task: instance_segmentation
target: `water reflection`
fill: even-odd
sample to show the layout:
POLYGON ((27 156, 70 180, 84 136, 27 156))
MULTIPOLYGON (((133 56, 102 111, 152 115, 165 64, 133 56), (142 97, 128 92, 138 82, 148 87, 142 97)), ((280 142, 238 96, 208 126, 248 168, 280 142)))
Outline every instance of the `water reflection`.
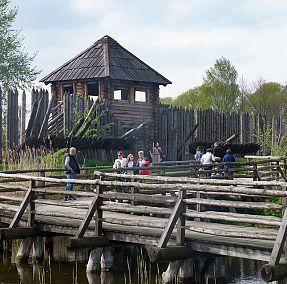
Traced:
MULTIPOLYGON (((70 284, 103 284, 146 283, 161 283, 161 274, 167 269, 167 264, 155 265, 151 265, 144 256, 140 263, 138 256, 132 257, 131 253, 139 250, 135 249, 115 250, 116 257, 113 271, 100 271, 96 273, 86 273, 86 267, 88 252, 67 253, 64 248, 64 242, 63 238, 55 238, 51 245, 51 240, 46 242, 45 253, 45 259, 43 265, 29 264, 15 264, 15 257, 16 249, 8 246, 0 256, 0 284, 14 284, 18 283, 27 284, 70 284), (127 264, 127 258, 129 262, 129 267, 127 264), (144 278, 145 282, 140 281, 144 278), (139 266, 142 266, 140 270, 139 266)), ((184 280, 180 283, 194 283, 223 284, 227 283, 238 284, 261 284, 266 283, 260 277, 260 272, 263 262, 226 257, 219 257, 217 258, 201 258, 193 262, 197 271, 193 278, 184 280)), ((272 283, 287 284, 286 280, 272 283)), ((178 281, 173 283, 179 283, 178 281)))

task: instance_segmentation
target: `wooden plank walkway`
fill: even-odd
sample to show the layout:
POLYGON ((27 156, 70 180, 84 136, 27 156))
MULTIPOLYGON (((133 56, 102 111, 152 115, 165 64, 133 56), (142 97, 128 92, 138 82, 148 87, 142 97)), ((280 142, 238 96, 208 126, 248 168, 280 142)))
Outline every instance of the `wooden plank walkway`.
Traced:
MULTIPOLYGON (((223 255, 236 256, 240 255, 241 257, 254 259, 268 261, 277 235, 278 229, 271 229, 252 227, 244 227, 233 225, 191 221, 187 221, 186 226, 191 230, 186 233, 186 241, 192 250, 199 252, 212 253, 223 255)), ((129 243, 145 245, 157 245, 160 237, 165 227, 168 222, 168 218, 162 218, 158 217, 133 215, 128 213, 124 213, 104 211, 103 216, 103 230, 108 239, 112 241, 121 241, 129 243)), ((91 202, 91 199, 81 198, 75 201, 61 202, 57 205, 52 205, 36 204, 36 222, 41 231, 68 235, 72 236, 76 235, 78 229, 86 213, 87 209, 91 202)), ((0 211, 0 222, 9 225, 14 215, 18 209, 18 206, 14 206, 1 204, 0 211)), ((89 237, 94 236, 94 224, 91 222, 85 236, 89 237)), ((168 244, 170 246, 175 245, 175 239, 176 231, 174 228, 172 237, 168 244)), ((121 203, 122 208, 129 207, 129 204, 121 203)), ((117 203, 109 202, 105 205, 117 205, 117 203)), ((45 199, 45 202, 49 203, 54 201, 45 199)), ((24 220, 28 218, 26 213, 24 220)), ((21 225, 26 225, 23 221, 21 225)))
POLYGON ((252 181, 245 179, 223 180, 182 177, 154 176, 130 176, 123 174, 94 172, 94 179, 76 180, 69 180, 58 177, 43 177, 13 173, 0 173, 0 221, 11 229, 1 229, 1 239, 24 237, 30 235, 50 233, 70 236, 75 247, 95 247, 114 243, 145 245, 149 251, 151 259, 159 261, 160 257, 185 258, 198 253, 239 257, 265 261, 274 267, 284 260, 284 251, 287 227, 287 214, 284 214, 287 202, 287 183, 283 181, 252 181), (62 195, 68 194, 64 189, 67 182, 73 182, 77 187, 72 193, 78 200, 65 202, 62 195))

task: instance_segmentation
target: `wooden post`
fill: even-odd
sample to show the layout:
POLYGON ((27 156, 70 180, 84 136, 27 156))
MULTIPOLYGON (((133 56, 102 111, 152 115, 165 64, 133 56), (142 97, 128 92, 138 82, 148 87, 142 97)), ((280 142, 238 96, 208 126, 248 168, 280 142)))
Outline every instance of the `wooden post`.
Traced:
POLYGON ((181 260, 177 260, 175 261, 170 261, 168 267, 166 271, 162 273, 162 283, 168 283, 173 282, 174 279, 176 284, 176 278, 181 265, 182 261, 181 260))
MULTIPOLYGON (((86 231, 95 212, 100 211, 99 208, 101 198, 98 193, 95 197, 93 201, 90 205, 85 217, 84 218, 80 226, 76 235, 76 238, 83 238, 86 231)), ((101 220, 97 222, 96 221, 95 228, 96 232, 96 236, 100 236, 97 233, 98 227, 97 229, 97 224, 101 224, 102 221, 101 220)), ((102 217, 103 216, 99 217, 102 218, 102 217)), ((98 188, 98 185, 97 186, 98 188)))
POLYGON ((0 86, 0 164, 2 164, 3 155, 2 151, 3 147, 2 143, 3 131, 2 113, 3 112, 2 107, 3 101, 2 90, 0 86))
POLYGON ((46 112, 38 135, 38 139, 45 135, 43 134, 48 134, 48 120, 52 109, 55 103, 56 99, 56 93, 54 92, 53 91, 52 96, 50 101, 46 112))
MULTIPOLYGON (((86 169, 84 172, 85 177, 86 179, 90 179, 90 173, 89 169, 86 169)), ((85 190, 90 191, 91 189, 91 185, 87 184, 85 187, 85 190)))
POLYGON ((43 259, 44 252, 43 247, 43 238, 41 237, 36 237, 34 240, 33 250, 33 254, 34 262, 38 264, 41 263, 42 263, 43 259))
POLYGON ((22 94, 22 98, 21 115, 21 121, 20 138, 20 143, 23 144, 25 140, 25 135, 26 119, 26 94, 24 90, 22 94))
MULTIPOLYGON (((200 204, 196 204, 196 210, 199 214, 201 211, 201 205, 200 204)), ((201 198, 201 193, 202 192, 198 191, 196 193, 196 198, 199 199, 201 198)), ((198 222, 200 222, 200 218, 195 218, 194 220, 198 222)))
POLYGON ((97 249, 93 249, 90 253, 89 259, 86 267, 86 271, 87 273, 94 272, 98 270, 99 270, 100 266, 101 256, 103 252, 103 248, 95 248, 97 249))
MULTIPOLYGON (((133 196, 135 193, 135 188, 134 187, 130 187, 130 191, 133 196)), ((131 202, 132 207, 133 206, 137 205, 136 204, 136 203, 133 199, 131 202)), ((134 182, 134 179, 133 178, 129 181, 134 182)))
POLYGON ((22 240, 22 241, 16 256, 16 262, 19 263, 23 263, 28 261, 30 253, 33 243, 33 238, 31 237, 27 237, 22 240))
MULTIPOLYGON (((286 210, 287 203, 287 199, 286 197, 282 197, 282 204, 284 207, 283 212, 282 210, 282 214, 283 216, 286 210)), ((285 259, 287 262, 287 241, 285 241, 285 259)), ((286 192, 287 188, 286 186, 282 186, 282 191, 285 192, 286 192)))
MULTIPOLYGON (((45 186, 45 181, 39 181, 38 184, 38 186, 44 188, 45 186)), ((43 170, 39 172, 40 177, 45 177, 45 171, 43 170)))
MULTIPOLYGON (((184 208, 184 204, 183 199, 179 197, 177 202, 176 203, 172 213, 170 216, 169 220, 162 234, 157 246, 159 248, 165 248, 167 245, 171 235, 176 223, 177 223, 178 219, 182 214, 183 208, 184 208)), ((184 233, 181 231, 178 235, 181 241, 184 236, 184 233)))
POLYGON ((33 227, 35 224, 35 201, 34 203, 35 197, 35 191, 34 193, 33 188, 35 188, 35 182, 34 180, 30 182, 31 196, 31 198, 29 204, 28 222, 28 227, 33 227))
POLYGON ((109 246, 103 248, 103 252, 101 258, 100 265, 101 263, 101 270, 104 271, 108 271, 112 269, 113 268, 114 258, 113 256, 114 248, 115 247, 109 246))
POLYGON ((179 216, 177 223, 177 229, 176 244, 180 246, 183 246, 185 242, 185 228, 184 230, 185 222, 185 216, 183 215, 186 211, 186 204, 183 203, 185 198, 186 198, 186 190, 180 189, 178 198, 182 201, 183 205, 183 207, 180 215, 179 216))
POLYGON ((272 266, 278 265, 281 257, 282 250, 283 250, 286 239, 287 233, 287 210, 285 210, 284 213, 282 220, 282 222, 278 231, 277 235, 272 251, 269 263, 272 266))
POLYGON ((253 165, 252 163, 253 171, 253 181, 256 181, 257 179, 258 173, 257 169, 257 165, 255 162, 253 165))
POLYGON ((103 194, 103 186, 97 185, 96 192, 99 196, 98 206, 95 212, 95 235, 98 236, 102 236, 102 219, 103 213, 100 207, 102 204, 102 197, 101 199, 100 195, 103 194))
POLYGON ((194 274, 194 263, 193 258, 189 258, 184 260, 183 261, 180 267, 178 272, 178 276, 180 279, 184 279, 192 277, 194 274))
POLYGON ((280 178, 280 163, 279 159, 276 163, 276 180, 279 180, 280 178))

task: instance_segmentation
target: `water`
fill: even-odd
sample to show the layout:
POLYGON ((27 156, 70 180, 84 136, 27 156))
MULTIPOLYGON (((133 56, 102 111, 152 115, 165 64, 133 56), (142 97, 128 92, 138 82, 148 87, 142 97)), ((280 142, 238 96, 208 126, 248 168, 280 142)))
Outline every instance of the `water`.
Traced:
MULTIPOLYGON (((117 251, 114 266, 113 272, 102 272, 86 275, 87 251, 72 253, 68 253, 64 248, 65 238, 54 238, 52 242, 46 243, 45 258, 44 265, 29 264, 19 265, 15 265, 15 255, 20 242, 13 242, 13 245, 8 247, 0 256, 0 284, 46 284, 50 283, 57 284, 96 284, 111 283, 120 284, 129 283, 130 276, 132 279, 132 283, 141 283, 139 274, 145 274, 146 283, 160 283, 159 276, 166 268, 168 264, 155 265, 151 265, 139 250, 126 248, 127 249, 117 251), (128 258, 130 267, 128 270, 127 260, 128 258), (139 266, 146 267, 139 269, 139 266), (137 251, 137 255, 133 252, 137 251)), ((240 284, 260 284, 266 283, 260 277, 260 272, 263 262, 227 257, 219 257, 210 261, 206 267, 204 275, 197 275, 195 279, 187 279, 182 283, 196 283, 223 284, 227 283, 240 284)), ((198 263, 204 264, 203 258, 197 260, 198 263)))

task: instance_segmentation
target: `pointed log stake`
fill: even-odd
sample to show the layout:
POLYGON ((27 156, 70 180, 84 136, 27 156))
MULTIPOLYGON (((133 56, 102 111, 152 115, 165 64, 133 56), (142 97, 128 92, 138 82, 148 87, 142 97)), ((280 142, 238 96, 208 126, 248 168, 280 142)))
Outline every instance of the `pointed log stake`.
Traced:
POLYGON ((231 143, 233 141, 238 137, 238 134, 234 134, 231 136, 223 142, 223 144, 227 143, 231 143))
POLYGON ((81 137, 83 135, 90 124, 92 119, 94 115, 98 105, 99 105, 98 101, 94 101, 94 102, 90 110, 78 132, 77 131, 76 136, 81 137))
POLYGON ((146 123, 141 123, 140 125, 128 131, 118 138, 121 139, 128 139, 133 136, 136 135, 137 132, 144 127, 146 123))
POLYGON ((55 102, 56 98, 56 94, 54 93, 53 93, 49 103, 49 105, 46 112, 43 122, 41 126, 41 128, 39 132, 38 139, 39 139, 43 136, 45 128, 46 126, 47 128, 47 125, 48 119, 55 102))
POLYGON ((33 125, 35 117, 37 112, 38 107, 38 103, 39 102, 35 101, 32 107, 32 111, 30 117, 26 131, 26 138, 30 137, 31 136, 31 132, 33 125))
POLYGON ((197 125, 196 123, 190 132, 186 137, 183 143, 177 150, 177 155, 180 156, 182 152, 185 147, 185 145, 194 133, 196 130, 198 126, 198 124, 197 125))

